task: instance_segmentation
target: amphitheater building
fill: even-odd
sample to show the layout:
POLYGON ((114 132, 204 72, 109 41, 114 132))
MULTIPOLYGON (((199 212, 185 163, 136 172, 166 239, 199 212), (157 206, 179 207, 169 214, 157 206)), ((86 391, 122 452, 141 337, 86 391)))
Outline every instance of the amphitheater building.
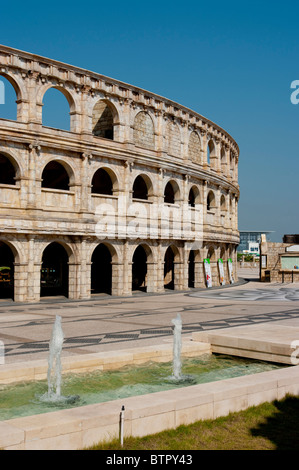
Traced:
POLYGON ((238 172, 239 147, 225 130, 197 113, 175 102, 139 88, 77 67, 4 46, 0 46, 0 76, 13 88, 16 95, 16 120, 0 117, 0 297, 18 302, 37 302, 44 297, 62 296, 71 299, 89 299, 104 292, 114 296, 129 296, 136 292, 161 293, 168 289, 184 291, 236 282, 236 248, 239 242, 237 206, 239 197, 238 172), (69 106, 69 131, 43 125, 44 96, 51 87, 62 93, 69 106))

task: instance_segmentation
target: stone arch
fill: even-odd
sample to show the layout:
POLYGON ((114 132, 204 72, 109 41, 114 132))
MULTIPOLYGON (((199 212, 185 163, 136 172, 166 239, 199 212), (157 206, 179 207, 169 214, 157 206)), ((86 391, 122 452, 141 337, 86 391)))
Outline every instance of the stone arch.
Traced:
POLYGON ((3 78, 0 82, 1 87, 0 92, 0 118, 8 120, 17 121, 18 119, 18 111, 21 98, 21 91, 19 87, 14 79, 8 75, 0 72, 0 79, 3 78))
POLYGON ((197 132, 196 131, 192 131, 189 137, 188 150, 188 155, 191 160, 195 162, 200 162, 201 158, 201 141, 199 136, 197 132))
MULTIPOLYGON (((66 106, 64 111, 63 109, 63 115, 69 114, 68 123, 63 130, 67 130, 74 132, 76 127, 75 120, 76 108, 76 104, 71 92, 64 87, 59 85, 49 84, 41 90, 41 101, 44 106, 44 101, 46 95, 49 90, 56 90, 62 94, 65 98, 68 105, 68 110, 66 106)), ((42 113, 42 125, 44 125, 44 116, 46 107, 44 107, 42 113)), ((63 108, 65 103, 59 103, 59 107, 63 108)), ((52 125, 49 127, 58 128, 63 128, 52 125)))
POLYGON ((135 248, 132 258, 132 291, 140 290, 143 291, 147 291, 151 280, 152 273, 148 268, 148 263, 149 259, 152 259, 152 252, 150 248, 147 244, 141 243, 135 248))
POLYGON ((91 184, 92 188, 91 191, 93 194, 97 194, 112 195, 118 188, 118 180, 117 176, 113 170, 108 167, 104 166, 97 169, 93 174, 91 184))
POLYGON ((230 152, 230 159, 229 166, 230 176, 233 180, 234 177, 235 167, 235 158, 233 152, 230 152))
POLYGON ((20 257, 19 252, 13 243, 2 238, 0 240, 0 298, 5 299, 18 300, 17 296, 17 292, 19 288, 20 274, 19 270, 20 257))
POLYGON ((43 168, 41 176, 42 182, 42 188, 56 189, 65 190, 69 190, 71 185, 74 184, 74 171, 72 167, 67 163, 64 160, 58 159, 49 160, 43 168))
POLYGON ((9 154, 0 150, 0 184, 3 184, 16 185, 16 180, 20 178, 21 174, 20 168, 19 165, 15 159, 9 154))
POLYGON ((220 208, 221 212, 225 212, 226 210, 226 199, 224 194, 221 194, 220 201, 220 208))
POLYGON ((93 251, 91 259, 91 293, 94 294, 105 293, 111 295, 112 291, 112 263, 113 259, 117 258, 116 252, 112 245, 105 243, 99 243, 93 251))
POLYGON ((71 247, 66 243, 59 240, 53 240, 44 247, 41 257, 41 288, 40 293, 41 297, 48 297, 56 296, 71 297, 70 292, 70 281, 73 277, 70 271, 70 263, 74 264, 75 255, 71 247))
POLYGON ((215 143, 213 139, 214 138, 209 138, 207 145, 207 163, 212 166, 212 159, 215 157, 216 153, 216 148, 215 143))
POLYGON ((155 149, 155 130, 153 121, 151 117, 146 111, 141 111, 136 114, 134 121, 133 128, 133 135, 134 143, 138 146, 149 149, 155 149))
POLYGON ((132 189, 133 191, 132 197, 136 199, 141 199, 146 200, 151 196, 153 195, 153 184, 151 179, 148 175, 144 173, 141 173, 136 176, 134 180, 132 189))
POLYGON ((226 163, 226 152, 224 147, 222 144, 220 151, 220 162, 222 167, 225 167, 226 163))
POLYGON ((199 189, 196 185, 192 185, 189 190, 188 198, 188 202, 189 206, 194 207, 198 204, 200 203, 200 193, 199 189))
POLYGON ((212 262, 216 261, 216 251, 214 247, 215 246, 210 245, 207 249, 207 258, 211 260, 212 262))
POLYGON ((179 200, 180 196, 180 189, 179 185, 176 180, 172 179, 171 179, 165 184, 164 191, 164 202, 169 204, 173 204, 179 200))
POLYGON ((115 124, 118 120, 118 113, 114 105, 108 100, 104 99, 99 99, 95 104, 93 108, 92 115, 92 132, 94 136, 104 138, 111 140, 114 140, 115 136, 114 129, 115 124))
POLYGON ((97 244, 93 243, 88 247, 87 258, 87 263, 90 267, 87 277, 87 282, 90 286, 91 294, 105 293, 109 295, 122 295, 122 283, 121 279, 122 273, 120 261, 121 255, 117 246, 109 242, 103 241, 97 244), (103 259, 100 255, 106 251, 104 263, 102 263, 103 259), (103 283, 103 278, 105 271, 107 279, 106 278, 103 283), (102 244, 106 249, 105 251, 102 246, 102 250, 99 248, 102 244))
POLYGON ((207 210, 209 211, 215 208, 216 200, 214 192, 211 189, 208 193, 207 198, 207 210))
POLYGON ((23 93, 21 83, 20 84, 16 77, 12 77, 9 73, 0 71, 0 76, 4 77, 12 86, 13 87, 16 94, 16 98, 18 101, 25 97, 23 97, 23 93))
POLYGON ((179 126, 173 121, 168 121, 166 125, 166 136, 165 134, 166 142, 166 149, 168 154, 175 156, 181 156, 181 135, 179 126))
POLYGON ((179 268, 181 259, 180 255, 179 250, 173 243, 166 248, 164 255, 164 288, 167 289, 174 290, 178 288, 180 284, 180 272, 179 268))
POLYGON ((226 256, 226 246, 222 245, 221 247, 220 245, 220 257, 221 259, 225 260, 226 256))
POLYGON ((195 254, 194 250, 190 250, 188 258, 188 287, 190 288, 194 288, 195 286, 195 254))

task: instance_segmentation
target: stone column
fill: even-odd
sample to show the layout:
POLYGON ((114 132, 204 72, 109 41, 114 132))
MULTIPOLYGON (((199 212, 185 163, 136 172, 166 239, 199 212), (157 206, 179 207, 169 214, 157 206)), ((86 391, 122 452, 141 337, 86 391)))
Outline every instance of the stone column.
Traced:
POLYGON ((207 170, 209 166, 207 156, 207 143, 208 145, 207 138, 207 134, 205 129, 201 129, 202 145, 202 164, 204 169, 207 170))
POLYGON ((123 250, 123 265, 122 286, 122 295, 132 295, 132 262, 129 258, 129 243, 127 239, 124 243, 123 250))
POLYGON ((79 271, 80 271, 80 289, 79 299, 89 299, 91 296, 91 267, 92 263, 87 260, 87 239, 82 236, 80 250, 80 254, 81 262, 79 271))
POLYGON ((27 294, 26 299, 29 303, 31 300, 32 302, 39 301, 40 299, 41 272, 41 263, 35 262, 35 236, 29 236, 29 240, 27 245, 28 247, 28 264, 26 269, 27 277, 27 294))
POLYGON ((123 277, 122 273, 123 269, 123 264, 119 262, 113 262, 112 260, 112 278, 111 291, 111 295, 118 296, 122 296, 123 294, 123 277))
POLYGON ((158 255, 158 259, 156 267, 156 273, 157 285, 156 292, 164 292, 164 257, 162 254, 163 251, 161 242, 160 241, 158 247, 157 251, 158 255))
POLYGON ((81 273, 81 267, 80 263, 76 262, 72 262, 70 261, 68 262, 69 270, 69 280, 68 295, 69 299, 80 299, 80 295, 81 273))
POLYGON ((36 175, 36 161, 40 154, 41 148, 37 143, 29 144, 28 172, 28 190, 27 209, 36 209, 38 204, 36 190, 36 182, 37 184, 36 175))

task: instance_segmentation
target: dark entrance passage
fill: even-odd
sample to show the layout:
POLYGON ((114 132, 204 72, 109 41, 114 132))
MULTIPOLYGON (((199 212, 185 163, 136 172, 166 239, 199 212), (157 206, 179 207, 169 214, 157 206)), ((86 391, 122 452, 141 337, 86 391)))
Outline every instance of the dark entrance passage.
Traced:
POLYGON ((136 249, 133 256, 132 273, 132 291, 140 290, 141 291, 146 291, 147 285, 146 287, 147 267, 147 255, 143 247, 140 244, 136 249))
POLYGON ((12 251, 9 246, 2 242, 0 242, 0 299, 14 299, 14 255, 12 251))
POLYGON ((104 244, 100 244, 94 251, 92 256, 91 277, 91 294, 104 293, 111 294, 112 280, 112 258, 111 254, 109 250, 104 244))
POLYGON ((189 255, 188 266, 188 287, 190 288, 194 288, 195 280, 195 257, 194 252, 195 251, 191 250, 189 255))
POLYGON ((50 296, 63 296, 68 297, 68 280, 69 276, 68 263, 68 255, 63 246, 55 242, 49 245, 44 251, 42 260, 41 277, 41 297, 50 296))
POLYGON ((168 247, 165 254, 164 263, 164 288, 167 289, 174 289, 174 253, 172 248, 168 247))

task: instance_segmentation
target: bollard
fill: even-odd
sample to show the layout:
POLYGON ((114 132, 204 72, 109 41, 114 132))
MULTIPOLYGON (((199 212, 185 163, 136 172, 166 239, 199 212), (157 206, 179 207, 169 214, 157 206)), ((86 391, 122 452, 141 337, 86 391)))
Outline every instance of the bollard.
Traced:
POLYGON ((123 404, 120 415, 120 441, 121 447, 123 447, 124 431, 124 416, 125 408, 123 404))

